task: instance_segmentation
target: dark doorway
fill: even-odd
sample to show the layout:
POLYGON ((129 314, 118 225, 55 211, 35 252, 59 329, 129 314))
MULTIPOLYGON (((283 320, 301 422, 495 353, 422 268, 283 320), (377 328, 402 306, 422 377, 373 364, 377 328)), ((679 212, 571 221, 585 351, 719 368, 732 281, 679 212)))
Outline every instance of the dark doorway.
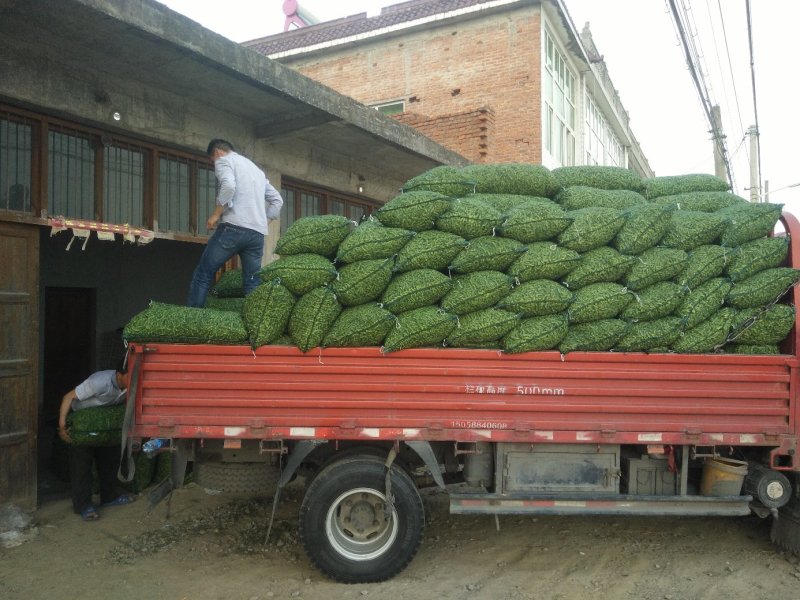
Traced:
POLYGON ((93 371, 95 347, 95 300, 96 294, 94 289, 78 288, 48 287, 45 291, 45 308, 43 368, 44 372, 42 413, 45 419, 57 418, 59 406, 62 396, 84 380, 93 371))
POLYGON ((59 409, 62 396, 87 378, 93 370, 96 343, 95 320, 96 290, 91 288, 46 287, 44 297, 43 397, 39 422, 39 465, 38 490, 40 503, 65 495, 68 474, 66 445, 58 438, 57 431, 59 409))

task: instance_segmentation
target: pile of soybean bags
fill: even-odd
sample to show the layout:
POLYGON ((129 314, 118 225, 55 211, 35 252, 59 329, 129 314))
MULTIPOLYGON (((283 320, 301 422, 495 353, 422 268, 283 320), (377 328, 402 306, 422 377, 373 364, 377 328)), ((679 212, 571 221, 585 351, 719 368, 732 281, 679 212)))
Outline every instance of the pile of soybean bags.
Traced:
POLYGON ((245 299, 241 299, 241 273, 234 271, 219 281, 208 305, 231 310, 192 309, 154 304, 134 318, 125 330, 126 340, 210 343, 293 344, 305 352, 314 347, 381 346, 386 352, 416 347, 498 348, 510 353, 557 349, 561 352, 598 351, 778 353, 794 322, 795 308, 787 303, 787 293, 800 277, 800 271, 785 266, 789 247, 788 236, 772 236, 783 206, 751 203, 729 192, 724 180, 703 174, 642 179, 627 169, 601 166, 575 166, 549 170, 541 165, 497 164, 435 168, 407 182, 400 194, 357 225, 338 215, 299 218, 281 237, 275 251, 281 257, 261 269, 262 284, 245 299))

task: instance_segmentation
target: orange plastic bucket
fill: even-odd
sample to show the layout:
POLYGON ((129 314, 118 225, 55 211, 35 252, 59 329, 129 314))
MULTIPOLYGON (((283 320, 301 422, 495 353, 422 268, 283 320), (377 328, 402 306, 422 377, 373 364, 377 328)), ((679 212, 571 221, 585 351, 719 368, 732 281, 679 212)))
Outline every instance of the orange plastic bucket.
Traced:
POLYGON ((728 458, 705 459, 702 475, 701 486, 701 494, 705 496, 736 496, 740 495, 744 479, 747 473, 747 462, 728 458))

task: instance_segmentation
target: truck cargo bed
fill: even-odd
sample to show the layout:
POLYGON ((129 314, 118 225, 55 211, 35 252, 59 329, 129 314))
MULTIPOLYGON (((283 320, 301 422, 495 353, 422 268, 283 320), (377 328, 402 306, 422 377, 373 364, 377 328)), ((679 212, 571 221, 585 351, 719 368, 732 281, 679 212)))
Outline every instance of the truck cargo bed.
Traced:
POLYGON ((131 344, 132 367, 139 364, 134 437, 293 439, 372 439, 539 442, 544 443, 617 443, 723 445, 777 445, 795 430, 798 416, 796 401, 797 358, 793 356, 638 354, 628 353, 544 352, 509 355, 490 350, 452 349, 416 349, 384 354, 377 348, 333 348, 302 353, 294 347, 266 346, 254 351, 245 346, 158 344, 131 344))

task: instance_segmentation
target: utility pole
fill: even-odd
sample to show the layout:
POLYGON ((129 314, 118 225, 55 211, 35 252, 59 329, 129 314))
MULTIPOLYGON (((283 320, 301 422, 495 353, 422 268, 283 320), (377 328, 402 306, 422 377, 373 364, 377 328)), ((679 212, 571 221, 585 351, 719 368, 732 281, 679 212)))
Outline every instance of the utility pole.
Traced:
POLYGON ((760 195, 758 171, 758 147, 759 143, 757 126, 753 125, 747 129, 746 135, 750 137, 750 202, 760 202, 760 195))
POLYGON ((729 186, 733 183, 728 180, 727 173, 723 151, 724 146, 723 142, 724 138, 722 131, 721 114, 719 105, 713 105, 711 115, 713 120, 711 133, 712 133, 715 173, 716 176, 728 182, 729 186))

